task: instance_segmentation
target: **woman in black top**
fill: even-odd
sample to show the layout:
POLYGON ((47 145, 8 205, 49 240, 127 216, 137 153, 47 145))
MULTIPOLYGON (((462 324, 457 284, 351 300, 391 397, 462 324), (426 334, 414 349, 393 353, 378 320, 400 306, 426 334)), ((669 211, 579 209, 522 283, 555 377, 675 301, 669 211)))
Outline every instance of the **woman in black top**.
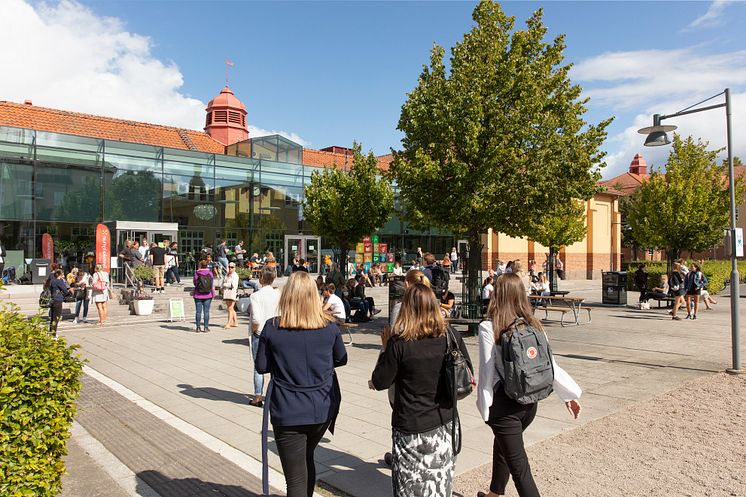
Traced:
POLYGON ((52 299, 50 326, 50 334, 57 338, 57 329, 60 318, 61 319, 63 303, 66 295, 71 291, 64 278, 64 273, 60 268, 54 271, 49 287, 52 299))
POLYGON ((672 320, 682 320, 677 314, 678 310, 683 303, 684 305, 684 296, 686 292, 684 284, 684 277, 681 272, 681 267, 680 263, 674 263, 672 272, 669 281, 669 288, 674 299, 674 302, 672 312, 672 320))
MULTIPOLYGON (((384 350, 380 356, 368 386, 374 389, 384 390, 395 384, 395 392, 392 419, 393 458, 392 479, 394 497, 438 497, 451 495, 455 461, 451 440, 452 404, 445 382, 444 359, 447 349, 446 326, 439 309, 439 303, 432 290, 422 283, 416 283, 405 291, 400 310, 389 339, 388 328, 382 335, 384 350)), ((471 369, 468 353, 460 336, 456 334, 456 340, 471 369)))
MULTIPOLYGON (((334 368, 347 364, 347 353, 334 318, 323 311, 315 283, 308 273, 300 271, 292 274, 282 290, 278 306, 279 317, 267 321, 260 336, 255 366, 257 373, 272 375, 265 402, 263 433, 263 464, 266 464, 266 440, 267 414, 271 419, 277 448, 287 485, 287 497, 313 497, 316 478, 314 451, 327 429, 332 433, 341 402, 341 394, 334 368)), ((265 481, 264 494, 268 495, 265 481)))

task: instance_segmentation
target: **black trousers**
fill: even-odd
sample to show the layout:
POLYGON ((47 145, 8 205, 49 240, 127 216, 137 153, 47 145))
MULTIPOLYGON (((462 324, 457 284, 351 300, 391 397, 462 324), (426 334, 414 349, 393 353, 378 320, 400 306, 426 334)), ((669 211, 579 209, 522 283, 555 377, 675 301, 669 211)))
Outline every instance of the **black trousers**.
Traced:
POLYGON ((522 405, 506 397, 503 393, 494 399, 488 423, 494 434, 493 455, 493 464, 490 491, 504 496, 507 484, 511 474, 520 497, 541 497, 533 479, 523 440, 522 434, 535 418, 538 404, 522 405))
POLYGON ((329 426, 329 422, 321 424, 279 427, 273 426, 274 436, 287 486, 287 497, 313 497, 316 479, 316 473, 314 459, 314 451, 329 426))
POLYGON ((57 328, 62 315, 63 302, 59 301, 53 300, 51 305, 50 326, 50 335, 56 336, 57 328))

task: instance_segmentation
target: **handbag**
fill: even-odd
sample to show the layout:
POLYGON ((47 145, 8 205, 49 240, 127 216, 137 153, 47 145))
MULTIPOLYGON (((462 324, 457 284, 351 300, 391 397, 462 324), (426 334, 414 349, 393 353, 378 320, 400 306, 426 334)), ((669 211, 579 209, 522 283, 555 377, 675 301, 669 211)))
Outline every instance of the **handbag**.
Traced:
POLYGON ((98 279, 93 283, 93 289, 97 291, 97 292, 101 292, 105 291, 107 287, 107 283, 103 280, 100 274, 101 273, 95 273, 98 275, 98 279))
POLYGON ((51 303, 52 297, 50 289, 46 288, 42 290, 42 291, 39 297, 39 308, 47 308, 51 307, 51 303))
POLYGON ((475 383, 473 374, 466 359, 459 348, 451 326, 446 326, 447 349, 445 359, 445 368, 447 392, 452 402, 453 413, 451 426, 452 446, 455 455, 459 454, 462 446, 461 439, 461 427, 457 409, 457 401, 462 399, 469 395, 474 389, 475 383), (457 428, 458 426, 458 437, 456 437, 457 428))

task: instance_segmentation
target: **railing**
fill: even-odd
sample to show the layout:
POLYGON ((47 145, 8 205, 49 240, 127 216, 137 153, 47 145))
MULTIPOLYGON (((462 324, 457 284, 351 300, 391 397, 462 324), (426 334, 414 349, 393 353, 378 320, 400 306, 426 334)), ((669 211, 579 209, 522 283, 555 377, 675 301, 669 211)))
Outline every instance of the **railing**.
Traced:
POLYGON ((124 272, 124 279, 125 287, 131 286, 136 289, 141 287, 142 283, 141 279, 137 277, 133 268, 127 263, 123 264, 124 272))

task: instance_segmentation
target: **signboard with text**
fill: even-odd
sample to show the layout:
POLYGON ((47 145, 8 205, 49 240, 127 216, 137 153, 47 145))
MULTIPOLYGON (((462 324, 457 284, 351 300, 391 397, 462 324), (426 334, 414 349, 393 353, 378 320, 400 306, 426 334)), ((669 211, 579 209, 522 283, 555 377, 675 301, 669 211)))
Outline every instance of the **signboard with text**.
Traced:
POLYGON ((107 273, 111 271, 111 241, 109 229, 104 224, 98 224, 96 228, 96 251, 95 249, 96 264, 102 264, 103 270, 107 273))

